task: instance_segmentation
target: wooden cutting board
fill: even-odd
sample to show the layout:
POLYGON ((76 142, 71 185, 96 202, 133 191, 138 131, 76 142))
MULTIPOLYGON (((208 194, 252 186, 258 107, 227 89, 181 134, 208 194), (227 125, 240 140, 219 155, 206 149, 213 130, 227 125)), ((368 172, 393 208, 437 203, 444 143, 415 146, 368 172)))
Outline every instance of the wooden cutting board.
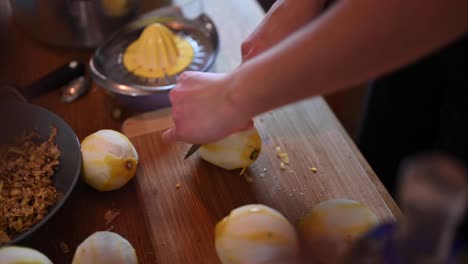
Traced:
POLYGON ((399 210, 389 195, 363 158, 322 98, 318 97, 265 114, 255 120, 263 141, 262 153, 256 163, 245 172, 253 180, 249 183, 244 176, 239 176, 239 171, 227 171, 203 161, 195 154, 187 160, 182 160, 190 145, 182 143, 167 144, 161 140, 160 132, 172 125, 170 109, 166 109, 131 118, 124 123, 122 130, 134 144, 138 151, 141 161, 135 181, 146 219, 142 219, 142 224, 146 223, 153 244, 155 259, 160 263, 219 263, 214 246, 214 226, 234 208, 247 204, 259 203, 275 208, 286 216, 294 224, 316 204, 327 199, 340 198, 354 199, 370 207, 380 219, 391 218, 399 215, 399 210), (279 146, 289 154, 290 164, 284 171, 280 167, 280 161, 276 154, 275 146, 279 146), (310 167, 317 167, 317 173, 311 172, 310 167))

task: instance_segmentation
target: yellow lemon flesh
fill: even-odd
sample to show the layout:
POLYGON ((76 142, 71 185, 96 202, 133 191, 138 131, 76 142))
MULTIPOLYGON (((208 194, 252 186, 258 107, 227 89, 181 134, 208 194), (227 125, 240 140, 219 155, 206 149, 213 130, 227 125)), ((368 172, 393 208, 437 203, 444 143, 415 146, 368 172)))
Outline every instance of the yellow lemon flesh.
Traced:
POLYGON ((308 215, 301 219, 298 226, 300 236, 306 246, 311 258, 316 259, 322 263, 337 263, 351 247, 354 241, 379 223, 377 216, 367 207, 356 201, 344 199, 334 199, 320 203, 313 208, 308 215))
POLYGON ((107 191, 119 189, 135 176, 138 163, 138 155, 136 150, 126 136, 116 131, 110 130, 101 130, 85 138, 81 144, 81 149, 83 160, 83 174, 85 182, 99 191, 107 191))
POLYGON ((133 246, 123 237, 115 233, 107 231, 101 231, 94 233, 84 240, 77 248, 73 259, 72 264, 137 264, 138 260, 133 246))
POLYGON ((255 127, 247 131, 244 131, 233 134, 219 141, 204 145, 197 151, 201 158, 215 165, 228 170, 239 169, 245 169, 256 161, 261 151, 262 141, 257 129, 255 127))
POLYGON ((292 263, 297 259, 299 252, 299 242, 294 228, 286 218, 279 212, 269 207, 262 205, 252 204, 254 205, 246 205, 235 209, 226 217, 217 224, 215 230, 215 245, 218 256, 223 264, 238 263, 292 263))
POLYGON ((138 76, 149 78, 156 78, 175 75, 185 69, 192 61, 194 54, 193 48, 189 42, 178 36, 162 24, 154 23, 145 28, 139 38, 128 46, 123 57, 123 63, 127 70, 138 76))
POLYGON ((45 255, 38 251, 30 248, 15 246, 8 246, 6 247, 0 248, 0 263, 5 264, 52 264, 51 260, 45 256, 45 255))

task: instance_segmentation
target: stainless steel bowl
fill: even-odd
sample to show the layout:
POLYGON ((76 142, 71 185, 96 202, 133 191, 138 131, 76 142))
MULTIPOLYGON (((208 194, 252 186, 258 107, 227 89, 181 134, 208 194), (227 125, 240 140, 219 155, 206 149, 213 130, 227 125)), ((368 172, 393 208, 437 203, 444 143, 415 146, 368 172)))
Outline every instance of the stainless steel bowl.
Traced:
POLYGON ((214 22, 206 15, 202 14, 193 19, 187 19, 180 8, 176 6, 171 6, 156 10, 148 13, 117 31, 96 50, 89 63, 90 72, 94 81, 107 91, 121 107, 141 111, 148 111, 170 106, 168 93, 176 84, 178 76, 185 71, 209 71, 214 63, 219 49, 219 36, 214 22), (127 71, 123 64, 122 56, 127 46, 139 37, 144 28, 154 22, 162 23, 176 34, 185 39, 193 46, 194 56, 190 65, 185 69, 175 75, 158 78, 144 78, 127 71))
POLYGON ((96 47, 117 29, 131 21, 140 15, 156 8, 168 5, 173 1, 167 0, 30 0, 26 1, 22 0, 10 0, 11 10, 15 20, 25 32, 37 39, 49 44, 66 47, 96 47))

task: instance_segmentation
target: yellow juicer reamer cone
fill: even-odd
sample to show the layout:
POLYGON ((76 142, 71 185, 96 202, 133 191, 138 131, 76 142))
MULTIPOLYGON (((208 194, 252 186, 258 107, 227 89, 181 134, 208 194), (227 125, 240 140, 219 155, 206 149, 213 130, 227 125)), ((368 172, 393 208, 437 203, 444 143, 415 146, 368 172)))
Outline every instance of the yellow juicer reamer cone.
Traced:
POLYGON ((166 27, 159 23, 154 23, 147 26, 143 31, 139 38, 129 45, 125 51, 123 57, 123 64, 128 71, 138 76, 148 78, 158 78, 166 76, 171 76, 181 72, 189 66, 194 56, 194 51, 192 45, 186 40, 176 35, 166 27))

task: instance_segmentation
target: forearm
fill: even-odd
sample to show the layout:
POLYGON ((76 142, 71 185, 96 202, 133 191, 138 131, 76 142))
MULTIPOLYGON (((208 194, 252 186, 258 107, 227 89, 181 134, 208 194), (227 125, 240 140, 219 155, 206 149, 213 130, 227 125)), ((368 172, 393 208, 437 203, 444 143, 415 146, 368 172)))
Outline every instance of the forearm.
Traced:
POLYGON ((443 1, 405 0, 384 1, 366 0, 351 0, 338 2, 327 12, 276 46, 242 65, 229 76, 233 84, 229 94, 235 108, 242 109, 242 114, 249 118, 266 111, 303 98, 333 91, 369 80, 411 62, 448 43, 468 30, 468 21, 465 16, 468 12, 468 1, 462 0, 443 1))
POLYGON ((289 35, 300 28, 305 25, 321 12, 326 0, 277 0, 270 9, 263 20, 243 43, 241 48, 244 59, 253 57, 272 47, 284 39, 289 35))

